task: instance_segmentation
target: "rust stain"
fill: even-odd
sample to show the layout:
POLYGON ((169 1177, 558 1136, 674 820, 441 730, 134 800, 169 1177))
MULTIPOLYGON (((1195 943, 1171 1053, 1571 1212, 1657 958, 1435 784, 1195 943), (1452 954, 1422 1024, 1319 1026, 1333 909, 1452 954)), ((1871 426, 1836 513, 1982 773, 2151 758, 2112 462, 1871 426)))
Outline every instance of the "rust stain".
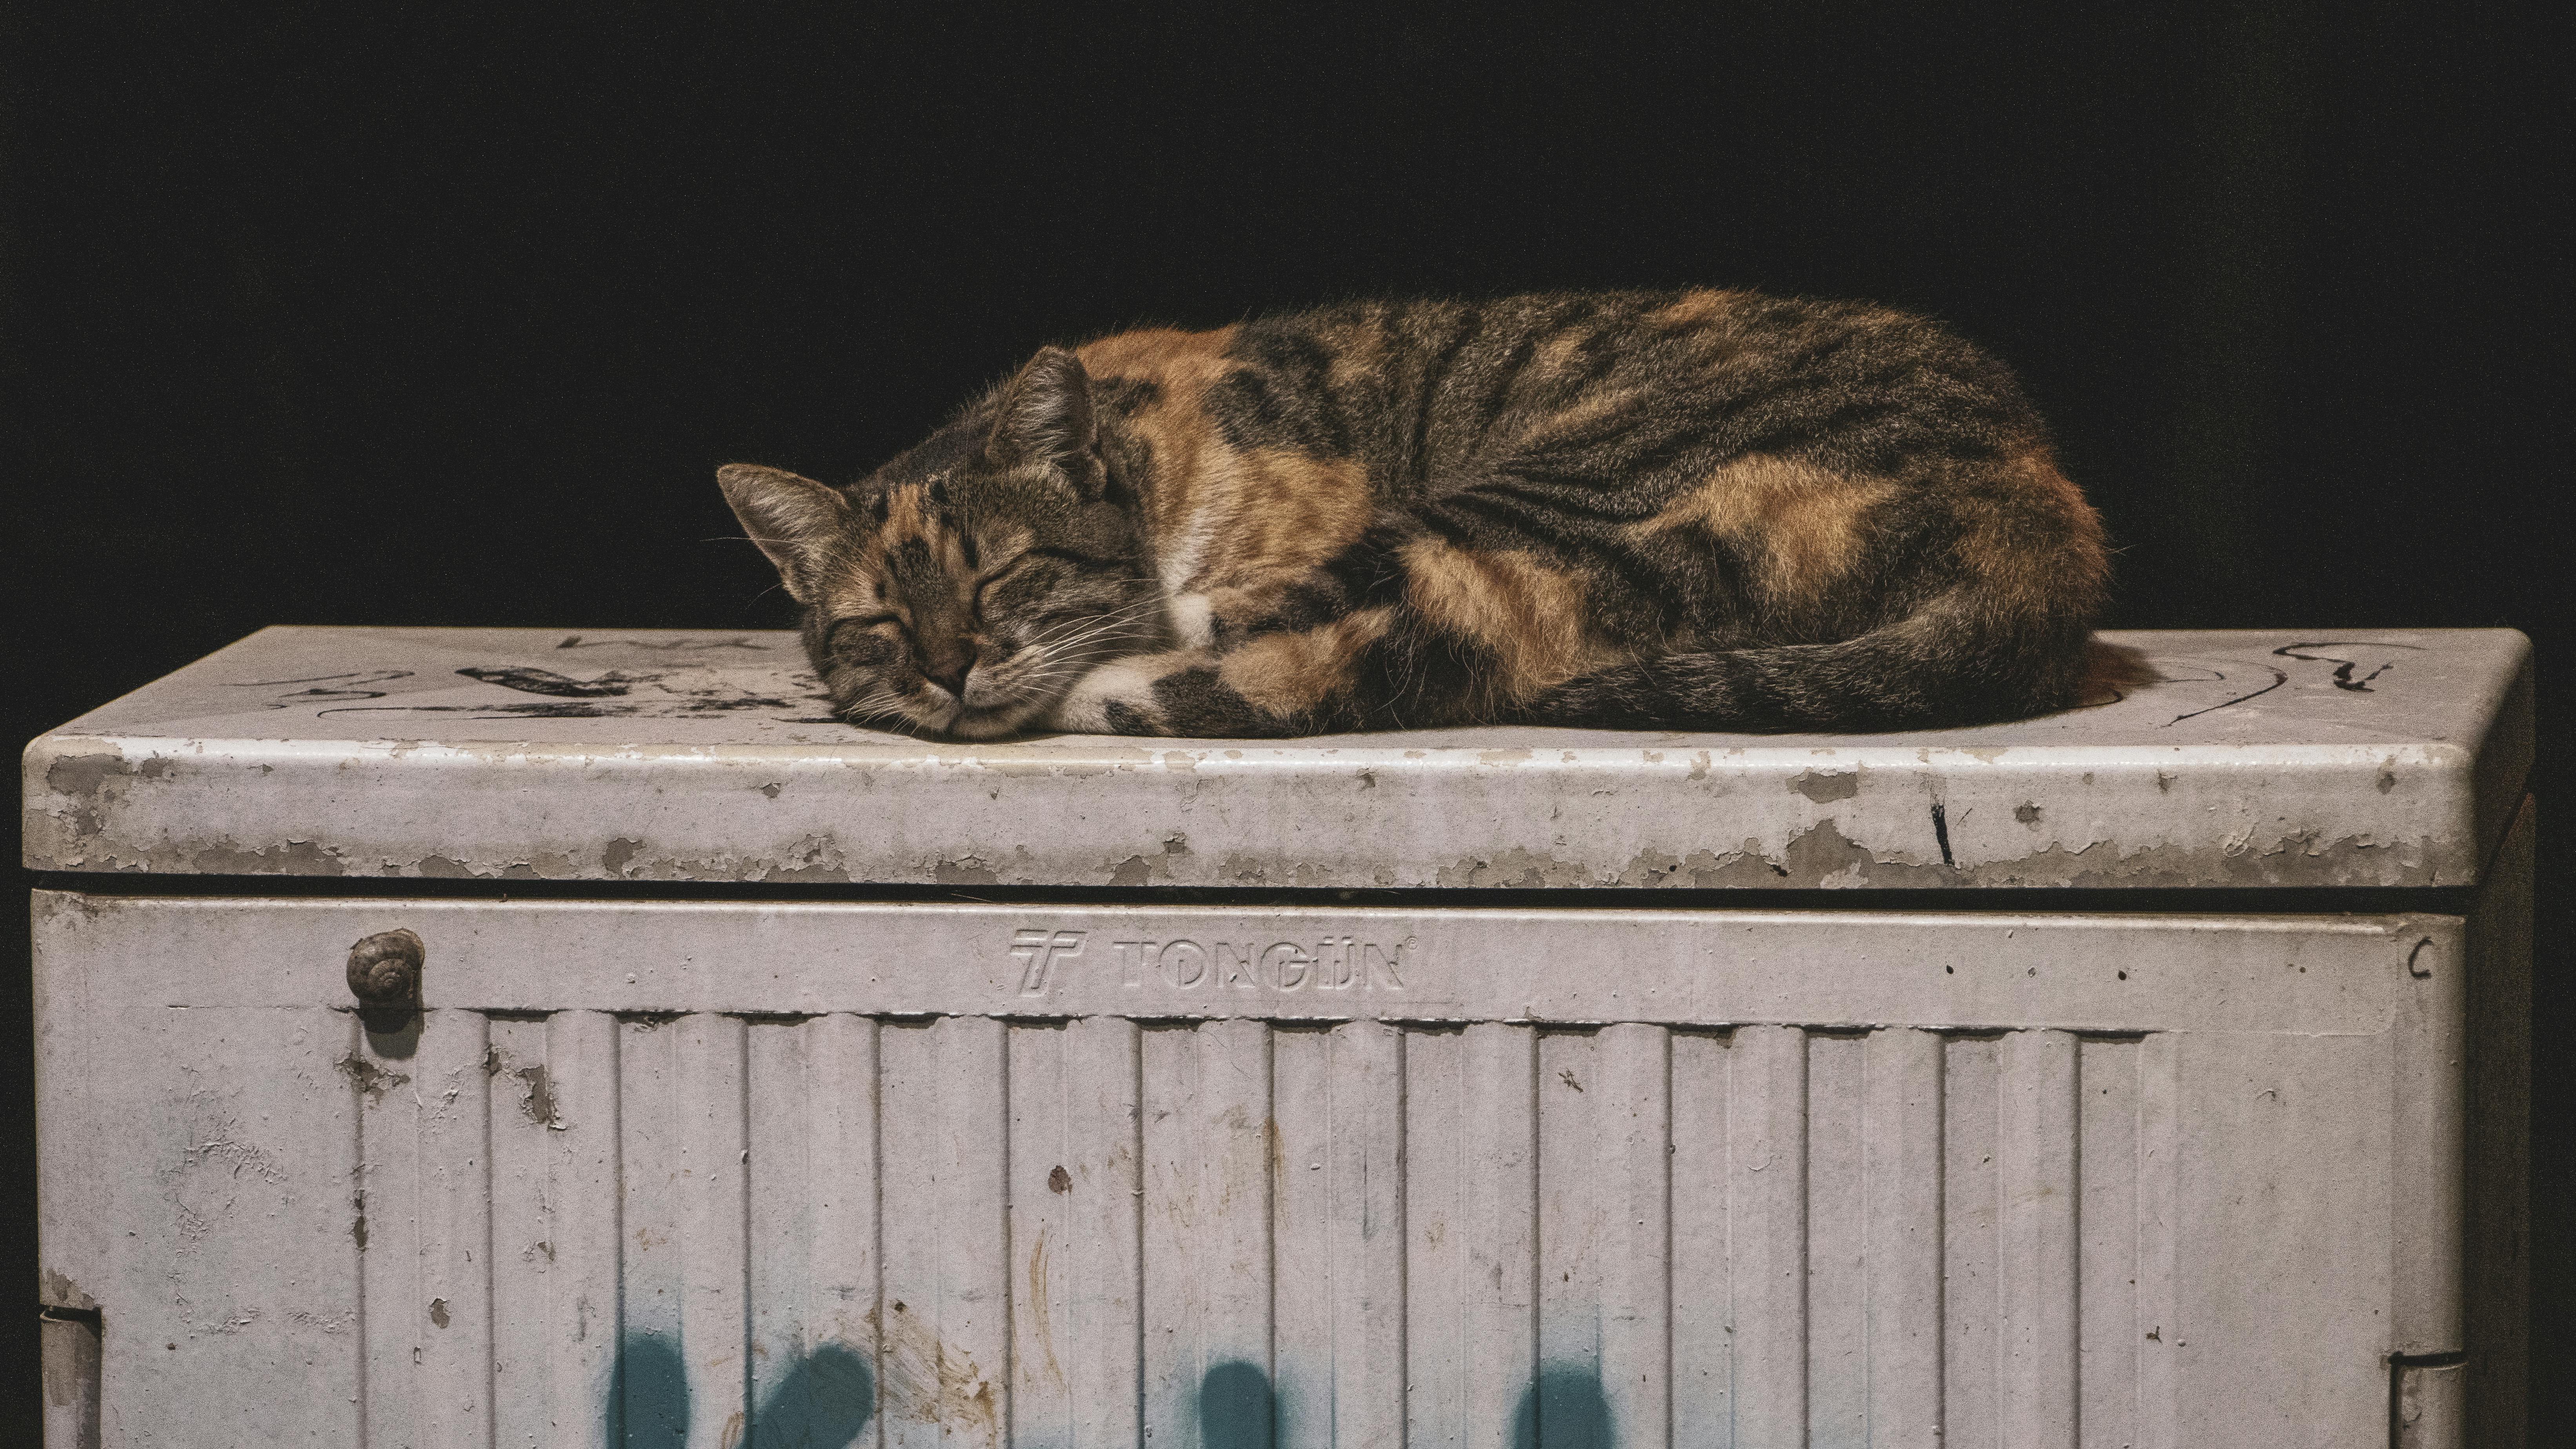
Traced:
POLYGON ((1035 1322, 1041 1357, 1047 1377, 1061 1390, 1069 1387, 1060 1366, 1053 1342, 1047 1262, 1048 1238, 1051 1228, 1042 1227, 1032 1248, 1028 1267, 1029 1287, 1029 1318, 1035 1322))
POLYGON ((879 1372, 884 1413, 924 1424, 935 1424, 961 1441, 999 1445, 999 1392, 971 1355, 942 1341, 934 1329, 896 1300, 883 1312, 864 1315, 879 1341, 879 1372))
POLYGON ((1232 1206, 1238 1196, 1254 1201, 1265 1200, 1278 1171, 1279 1144, 1276 1120, 1266 1117, 1256 1126, 1240 1104, 1228 1108, 1218 1122, 1225 1137, 1235 1146, 1223 1153, 1213 1212, 1222 1213, 1232 1206), (1263 1153, 1258 1161, 1249 1158, 1247 1149, 1257 1149, 1263 1153), (1256 1175, 1245 1181, 1247 1173, 1256 1175))

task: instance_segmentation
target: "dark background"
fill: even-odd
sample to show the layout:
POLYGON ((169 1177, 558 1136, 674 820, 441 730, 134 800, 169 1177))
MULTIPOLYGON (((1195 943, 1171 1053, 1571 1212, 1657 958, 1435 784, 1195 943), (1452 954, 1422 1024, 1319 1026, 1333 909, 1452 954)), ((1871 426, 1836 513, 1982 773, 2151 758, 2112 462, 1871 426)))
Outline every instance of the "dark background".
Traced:
MULTIPOLYGON (((711 486, 716 462, 755 459, 843 481, 875 465, 1038 345, 1151 321, 1199 325, 1349 295, 1703 282, 1882 300, 1941 315, 2015 364, 2118 540, 2117 626, 2518 626, 2562 659, 2557 498, 2566 484, 2568 254, 2544 216, 2568 191, 2564 38, 2528 20, 2424 3, 1973 10, 1791 4, 1770 15, 1408 23, 1374 7, 1267 18, 1074 6, 1051 17, 929 6, 898 23, 861 7, 708 19, 418 7, 29 7, 0 14, 0 462, 7 470, 7 733, 18 741, 269 622, 734 627, 784 625, 788 609, 711 486)), ((2555 1129, 2571 1102, 2560 904, 2543 891, 2537 1253, 2547 1285, 2566 1284, 2576 1184, 2555 1129)), ((0 1216, 23 1226, 33 1207, 23 933, 14 933, 0 992, 0 1216)), ((2576 1311, 2540 1293, 2535 1424, 2576 1418, 2557 1366, 2576 1351, 2576 1311)), ((0 1310, 0 1409, 33 1412, 33 1314, 0 1310)), ((34 1250, 22 1227, 5 1259, 26 1275, 34 1250)), ((2562 712, 2544 674, 2545 742, 2562 712)))

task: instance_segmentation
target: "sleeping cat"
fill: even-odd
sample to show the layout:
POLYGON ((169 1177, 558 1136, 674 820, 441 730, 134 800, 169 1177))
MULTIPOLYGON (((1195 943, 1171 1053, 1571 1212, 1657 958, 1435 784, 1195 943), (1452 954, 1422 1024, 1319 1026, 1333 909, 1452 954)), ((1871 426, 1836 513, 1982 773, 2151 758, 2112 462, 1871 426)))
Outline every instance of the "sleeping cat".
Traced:
POLYGON ((852 722, 972 739, 1039 730, 1229 738, 1509 722, 1702 730, 1885 730, 2026 716, 2072 703, 2107 573, 2097 516, 2054 464, 2042 424, 2003 366, 1930 321, 1874 306, 1695 290, 1343 305, 1199 332, 1141 329, 1038 355, 929 439, 846 490, 754 465, 719 470, 727 500, 802 607, 804 643, 839 712, 852 722))

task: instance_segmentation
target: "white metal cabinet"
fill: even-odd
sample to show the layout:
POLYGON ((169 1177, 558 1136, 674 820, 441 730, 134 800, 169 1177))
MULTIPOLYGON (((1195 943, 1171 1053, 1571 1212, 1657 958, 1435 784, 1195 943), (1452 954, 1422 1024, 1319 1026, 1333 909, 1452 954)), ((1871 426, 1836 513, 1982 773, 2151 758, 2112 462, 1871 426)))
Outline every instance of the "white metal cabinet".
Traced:
POLYGON ((1075 740, 937 747, 807 722, 786 639, 272 630, 39 741, 27 756, 31 863, 65 872, 37 899, 42 1285, 67 1366, 95 1328, 96 1382, 57 1407, 66 1441, 119 1444, 2344 1445, 2519 1442, 2522 1100, 2529 861, 2527 659, 2515 634, 2380 635, 2369 649, 2255 635, 2122 636, 2165 678, 2053 720, 1895 742, 1509 732, 1270 743, 1075 740), (358 1012, 341 974, 354 945, 399 930, 421 943, 419 1008, 358 1012))

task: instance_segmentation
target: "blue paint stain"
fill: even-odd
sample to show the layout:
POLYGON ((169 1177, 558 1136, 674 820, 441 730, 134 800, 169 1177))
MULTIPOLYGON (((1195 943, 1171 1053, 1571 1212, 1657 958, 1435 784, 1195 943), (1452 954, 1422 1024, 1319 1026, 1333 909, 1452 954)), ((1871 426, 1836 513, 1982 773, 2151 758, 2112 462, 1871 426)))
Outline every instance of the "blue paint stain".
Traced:
POLYGON ((1270 1449, 1274 1441, 1275 1398, 1269 1377, 1261 1368, 1247 1362, 1229 1361, 1213 1366, 1203 1376, 1198 1398, 1201 1449, 1270 1449))
POLYGON ((876 1391, 870 1367, 860 1355, 841 1344, 826 1344, 797 1363, 752 1417, 748 1442, 752 1449, 841 1449, 855 1442, 872 1415, 876 1391))
MULTIPOLYGON (((849 1449, 874 1416, 875 1378, 865 1358, 842 1344, 827 1344, 801 1359, 752 1413, 744 1440, 746 1449, 849 1449)), ((659 1334, 635 1333, 622 1338, 605 1412, 609 1441, 629 1449, 683 1449, 693 1414, 683 1357, 676 1342, 659 1334)), ((1522 1394, 1512 1421, 1512 1449, 1615 1449, 1612 1418, 1598 1371, 1560 1366, 1543 1369, 1522 1394)), ((1271 1449, 1279 1437, 1281 1406, 1267 1372, 1249 1362, 1227 1361, 1208 1369, 1198 1390, 1197 1404, 1201 1449, 1271 1449)))
POLYGON ((1513 1418, 1513 1449, 1614 1449, 1612 1420, 1598 1371, 1559 1366, 1544 1368, 1523 1395, 1513 1418))
POLYGON ((683 1357, 676 1343, 660 1335, 645 1333, 622 1337, 612 1382, 610 1441, 634 1449, 681 1449, 685 1445, 690 1415, 690 1398, 683 1357))
MULTIPOLYGON (((744 1441, 747 1449, 845 1449, 856 1441, 874 1413, 876 1390, 872 1372, 862 1356, 840 1344, 827 1344, 798 1361, 751 1415, 744 1441)), ((677 1343, 659 1334, 635 1333, 622 1337, 606 1409, 608 1440, 627 1449, 682 1449, 687 1440, 693 1411, 683 1357, 677 1343)))

